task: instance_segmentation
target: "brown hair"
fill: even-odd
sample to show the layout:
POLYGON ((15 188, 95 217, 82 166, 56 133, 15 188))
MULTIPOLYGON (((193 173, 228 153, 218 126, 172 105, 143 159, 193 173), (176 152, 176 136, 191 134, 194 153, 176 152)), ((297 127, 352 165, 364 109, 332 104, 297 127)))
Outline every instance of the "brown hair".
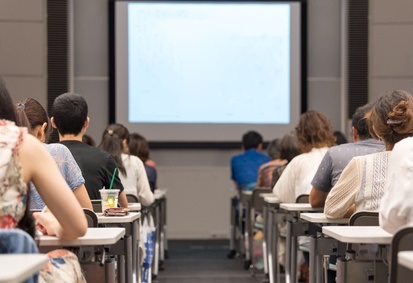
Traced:
POLYGON ((136 133, 131 133, 130 135, 129 148, 129 152, 130 154, 138 157, 145 163, 149 158, 149 145, 146 139, 142 136, 136 133))
POLYGON ((303 153, 309 152, 313 148, 329 147, 335 145, 336 138, 333 133, 332 126, 329 119, 324 115, 317 111, 312 110, 304 113, 300 116, 299 122, 296 128, 297 137, 299 142, 299 147, 303 153))
POLYGON ((380 138, 385 142, 387 150, 391 150, 396 142, 413 135, 413 113, 412 109, 413 105, 413 95, 406 91, 402 90, 393 90, 379 98, 375 103, 371 111, 366 114, 367 120, 371 134, 375 139, 380 138))
POLYGON ((17 103, 17 110, 19 111, 23 110, 25 113, 30 124, 31 130, 33 130, 38 126, 42 126, 45 122, 47 125, 45 131, 45 143, 48 139, 53 130, 51 124, 50 119, 46 111, 40 103, 36 100, 32 98, 28 98, 24 100, 17 103))

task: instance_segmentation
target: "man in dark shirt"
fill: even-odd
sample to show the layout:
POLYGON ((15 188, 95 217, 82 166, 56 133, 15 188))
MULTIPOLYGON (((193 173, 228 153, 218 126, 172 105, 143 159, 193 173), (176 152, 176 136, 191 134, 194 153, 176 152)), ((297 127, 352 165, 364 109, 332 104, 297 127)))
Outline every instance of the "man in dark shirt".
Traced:
POLYGON ((89 195, 90 199, 101 199, 99 190, 103 188, 109 189, 114 172, 115 176, 112 188, 120 190, 118 202, 123 208, 128 206, 126 195, 123 190, 123 186, 119 178, 118 173, 116 162, 108 153, 100 149, 93 147, 82 142, 82 138, 85 133, 89 125, 88 108, 86 101, 81 95, 73 93, 66 93, 57 97, 54 102, 52 108, 52 116, 51 120, 53 127, 58 130, 60 143, 64 144, 70 150, 81 170, 85 181, 85 185, 89 195))

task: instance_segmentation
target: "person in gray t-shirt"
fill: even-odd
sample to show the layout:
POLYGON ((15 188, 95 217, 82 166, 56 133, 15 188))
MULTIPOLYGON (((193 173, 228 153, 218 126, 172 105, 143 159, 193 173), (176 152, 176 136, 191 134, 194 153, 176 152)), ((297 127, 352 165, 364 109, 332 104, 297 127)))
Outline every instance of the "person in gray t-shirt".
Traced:
POLYGON ((323 207, 328 194, 339 178, 343 170, 351 160, 353 157, 365 155, 386 150, 383 142, 373 139, 370 134, 366 121, 364 117, 372 108, 373 104, 367 104, 360 107, 356 110, 352 120, 352 131, 354 143, 341 144, 330 148, 325 155, 311 183, 313 187, 310 193, 309 201, 312 207, 323 207))

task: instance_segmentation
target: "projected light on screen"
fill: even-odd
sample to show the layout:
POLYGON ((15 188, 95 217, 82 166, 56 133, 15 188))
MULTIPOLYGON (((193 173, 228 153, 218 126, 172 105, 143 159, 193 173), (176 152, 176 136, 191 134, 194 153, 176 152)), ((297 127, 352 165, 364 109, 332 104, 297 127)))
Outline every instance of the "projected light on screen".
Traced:
POLYGON ((111 10, 113 21, 109 40, 113 55, 110 80, 115 82, 112 92, 114 120, 125 125, 132 132, 137 131, 151 141, 171 143, 178 142, 222 143, 239 141, 243 133, 249 130, 255 130, 261 133, 267 141, 283 135, 294 128, 301 113, 302 76, 305 71, 301 69, 302 40, 301 21, 303 3, 299 0, 283 1, 209 1, 197 0, 165 1, 111 0, 114 4, 111 10))
POLYGON ((128 118, 130 123, 205 123, 288 124, 290 120, 289 90, 290 78, 289 58, 290 44, 290 6, 286 4, 282 5, 264 6, 260 4, 228 5, 204 4, 191 5, 171 3, 160 3, 156 5, 149 3, 133 3, 128 6, 129 95, 128 100, 128 118))

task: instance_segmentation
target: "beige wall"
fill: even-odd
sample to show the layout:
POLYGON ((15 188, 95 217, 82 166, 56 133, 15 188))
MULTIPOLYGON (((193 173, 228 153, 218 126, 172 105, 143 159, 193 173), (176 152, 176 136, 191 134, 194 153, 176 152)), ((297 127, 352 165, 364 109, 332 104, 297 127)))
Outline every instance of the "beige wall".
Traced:
MULTIPOLYGON (((152 157, 158 164, 160 186, 169 188, 168 199, 168 226, 170 238, 196 238, 227 237, 229 230, 229 198, 234 194, 233 185, 229 178, 229 159, 240 150, 153 150, 152 157)), ((46 0, 0 0, 0 75, 4 77, 15 101, 29 96, 37 99, 46 107, 46 22, 46 0)), ((413 75, 413 50, 411 46, 413 27, 409 12, 413 9, 413 0, 370 0, 370 100, 377 98, 382 92, 392 88, 404 88, 412 91, 413 75)), ((107 123, 108 107, 107 15, 107 1, 99 0, 74 0, 74 83, 75 91, 85 96, 90 106, 91 127, 88 132, 99 142, 101 134, 107 123)), ((340 0, 310 0, 308 4, 308 89, 309 109, 317 109, 330 117, 336 130, 340 128, 340 0)), ((268 140, 283 135, 274 133, 274 137, 264 137, 268 140)))

